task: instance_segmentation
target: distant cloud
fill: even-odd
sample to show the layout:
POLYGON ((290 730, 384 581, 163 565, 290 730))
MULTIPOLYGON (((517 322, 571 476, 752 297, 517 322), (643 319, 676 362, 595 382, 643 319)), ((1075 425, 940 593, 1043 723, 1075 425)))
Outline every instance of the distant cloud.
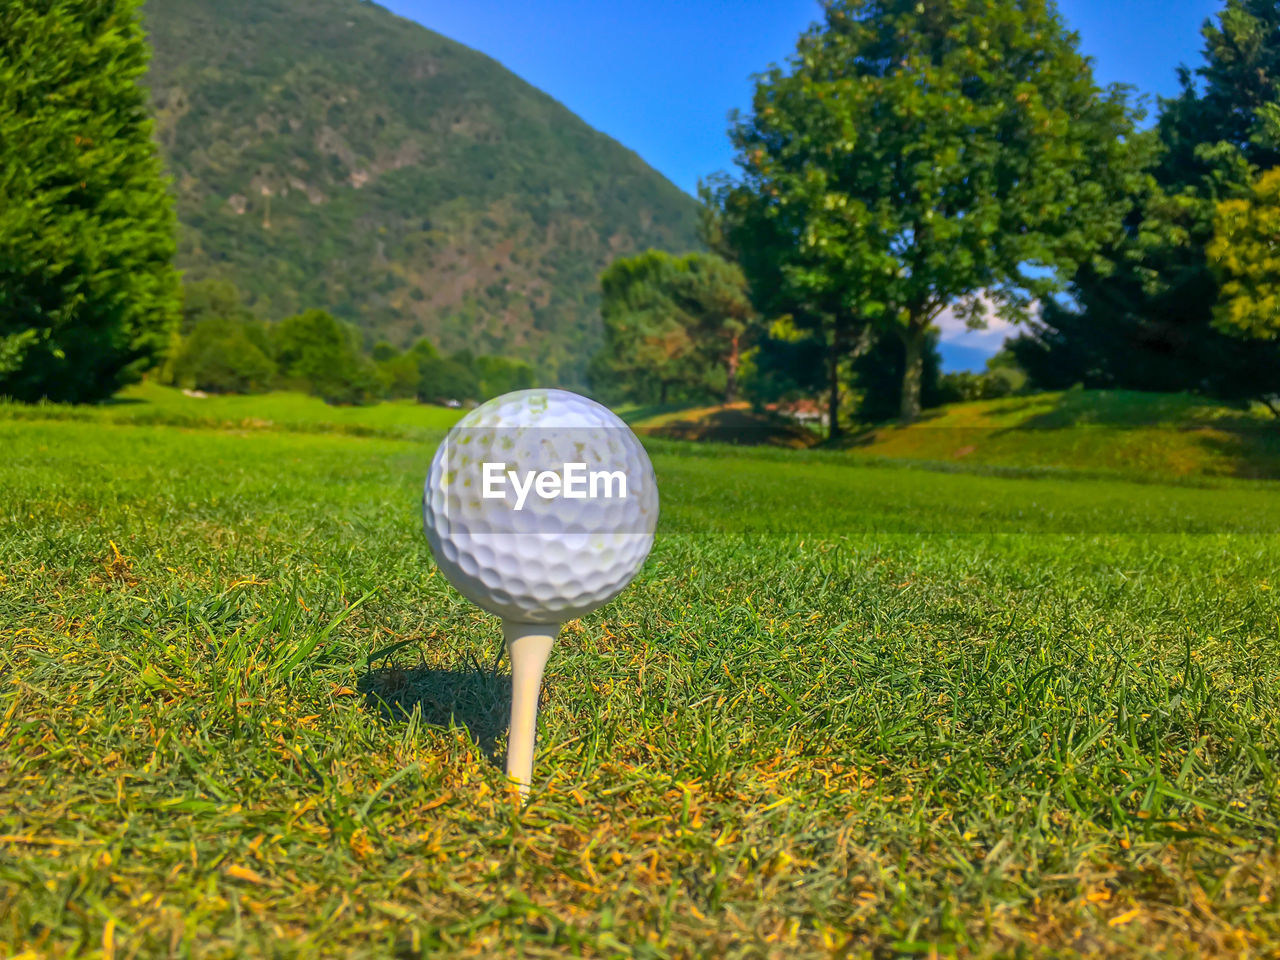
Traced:
POLYGON ((935 319, 935 324, 941 332, 941 341, 983 351, 988 355, 993 355, 1000 350, 1006 338, 1017 336, 1021 328, 995 316, 993 306, 990 301, 984 298, 987 308, 987 325, 985 329, 977 330, 970 330, 962 319, 957 317, 952 307, 947 308, 935 319))

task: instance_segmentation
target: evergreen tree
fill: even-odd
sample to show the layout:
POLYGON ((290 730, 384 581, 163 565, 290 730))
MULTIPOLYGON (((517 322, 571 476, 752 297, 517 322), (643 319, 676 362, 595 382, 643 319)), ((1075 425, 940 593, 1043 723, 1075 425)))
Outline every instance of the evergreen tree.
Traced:
POLYGON ((178 277, 171 264, 174 251, 174 217, 151 134, 144 89, 137 84, 150 56, 134 0, 8 0, 0 5, 0 394, 23 400, 91 401, 104 398, 138 377, 167 349, 178 310, 178 277))
POLYGON ((678 256, 655 250, 617 260, 602 273, 602 312, 605 324, 605 346, 591 367, 595 389, 636 400, 667 402, 674 390, 687 397, 720 394, 726 403, 736 401, 738 372, 742 354, 757 331, 757 321, 741 268, 716 254, 696 252, 678 256))
POLYGON ((677 395, 699 390, 704 372, 696 340, 670 297, 680 271, 679 258, 661 251, 651 250, 632 257, 616 259, 601 275, 604 346, 589 369, 592 388, 602 395, 638 401, 666 403, 677 395))

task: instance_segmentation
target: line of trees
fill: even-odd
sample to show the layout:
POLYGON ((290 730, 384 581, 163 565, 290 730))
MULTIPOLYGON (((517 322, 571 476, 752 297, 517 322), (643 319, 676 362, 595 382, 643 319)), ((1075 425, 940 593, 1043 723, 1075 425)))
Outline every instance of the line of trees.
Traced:
MULTIPOLYGON (((787 63, 759 76, 750 111, 731 122, 736 170, 702 183, 705 250, 680 256, 652 251, 616 262, 601 277, 604 348, 591 364, 591 385, 600 396, 657 402, 746 397, 756 402, 825 394, 833 435, 845 414, 913 420, 931 401, 1015 390, 1023 370, 1034 388, 1084 386, 1201 392, 1235 402, 1265 401, 1280 416, 1280 20, 1275 0, 1231 0, 1204 29, 1204 63, 1182 73, 1180 95, 1161 101, 1150 129, 1122 86, 1101 89, 1051 0, 831 0, 787 63), (981 328, 991 312, 1026 329, 988 373, 969 378, 939 375, 934 322, 945 308, 981 328)), ((355 329, 318 309, 267 324, 245 310, 236 292, 209 282, 182 287, 173 265, 175 223, 139 81, 149 54, 135 0, 13 0, 0 6, 0 396, 80 402, 102 399, 161 363, 168 381, 219 392, 301 386, 333 402, 358 403, 386 396, 468 400, 533 383, 528 365, 499 357, 441 356, 429 342, 367 344, 355 329)))
POLYGON ((464 351, 445 358, 425 337, 403 351, 386 341, 377 341, 367 353, 361 332, 323 310, 313 309, 271 324, 256 319, 244 305, 234 284, 210 279, 185 286, 181 324, 172 336, 167 363, 159 370, 162 382, 214 393, 252 393, 275 389, 303 390, 336 404, 362 404, 386 398, 415 398, 423 402, 470 401, 533 386, 533 370, 527 363, 494 356, 476 356, 464 351))

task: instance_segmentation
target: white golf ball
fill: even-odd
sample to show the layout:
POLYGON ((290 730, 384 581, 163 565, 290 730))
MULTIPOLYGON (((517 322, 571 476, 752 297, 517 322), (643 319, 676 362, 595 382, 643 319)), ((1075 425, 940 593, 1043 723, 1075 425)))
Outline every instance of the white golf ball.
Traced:
POLYGON ((513 392, 484 403, 456 424, 435 453, 424 487, 424 529, 438 567, 459 592, 483 608, 514 623, 557 624, 587 614, 617 596, 637 574, 652 547, 658 512, 657 481, 645 450, 627 425, 605 406, 565 390, 537 389, 513 392))

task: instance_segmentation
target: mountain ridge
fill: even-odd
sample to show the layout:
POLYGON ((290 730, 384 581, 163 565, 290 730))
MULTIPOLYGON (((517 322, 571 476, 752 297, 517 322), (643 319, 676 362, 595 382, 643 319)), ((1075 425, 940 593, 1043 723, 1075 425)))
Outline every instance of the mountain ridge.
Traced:
POLYGON ((462 349, 526 358, 553 380, 578 383, 600 338, 596 276, 613 257, 652 247, 680 251, 698 247, 696 202, 637 156, 489 57, 378 6, 352 0, 148 0, 142 15, 155 49, 149 77, 158 143, 172 177, 180 223, 179 264, 191 279, 225 278, 245 290, 256 313, 274 319, 312 306, 324 307, 364 328, 370 339, 383 337, 402 344, 426 335, 447 351, 462 349))

